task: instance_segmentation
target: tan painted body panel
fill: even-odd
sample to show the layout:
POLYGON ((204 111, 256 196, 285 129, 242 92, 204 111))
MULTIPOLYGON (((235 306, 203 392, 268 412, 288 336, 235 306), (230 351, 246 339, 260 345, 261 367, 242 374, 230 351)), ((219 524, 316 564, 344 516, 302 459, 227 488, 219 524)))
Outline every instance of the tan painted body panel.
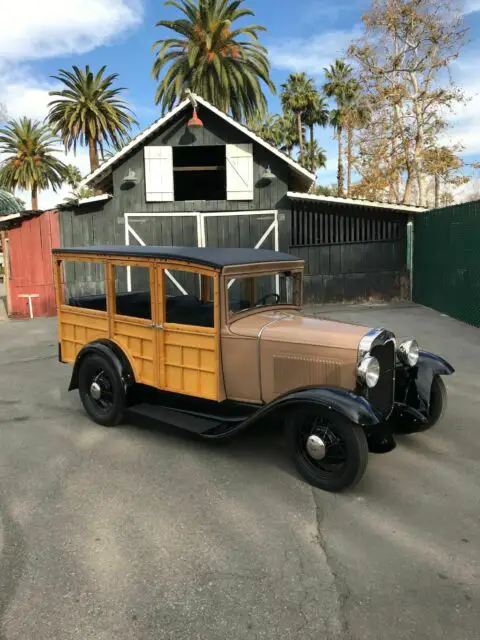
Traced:
POLYGON ((298 312, 287 310, 271 310, 249 315, 231 323, 229 328, 222 332, 222 347, 224 375, 227 397, 238 400, 261 402, 268 402, 287 391, 302 387, 316 385, 328 385, 354 389, 356 382, 356 367, 359 341, 369 331, 367 327, 323 319, 302 316, 298 312))

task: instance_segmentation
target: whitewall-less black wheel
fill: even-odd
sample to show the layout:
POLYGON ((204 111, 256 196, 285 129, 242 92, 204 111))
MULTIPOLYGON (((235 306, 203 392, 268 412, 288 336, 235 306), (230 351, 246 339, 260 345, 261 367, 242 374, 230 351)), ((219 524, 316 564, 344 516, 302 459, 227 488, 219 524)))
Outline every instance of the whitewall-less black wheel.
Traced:
POLYGON ((363 429, 349 423, 340 416, 329 412, 328 416, 322 412, 322 408, 299 406, 298 409, 289 414, 286 421, 286 432, 287 446, 299 472, 310 484, 326 491, 339 492, 355 486, 364 475, 368 460, 368 444, 363 429))
POLYGON ((425 431, 431 428, 441 420, 446 409, 447 403, 447 393, 445 385, 441 376, 435 375, 433 379, 430 394, 429 415, 428 422, 420 427, 417 431, 425 431))
POLYGON ((107 358, 94 354, 85 356, 80 365, 79 374, 79 391, 81 400, 85 410, 92 420, 104 426, 115 426, 121 422, 124 414, 125 406, 125 390, 119 374, 115 367, 107 358))

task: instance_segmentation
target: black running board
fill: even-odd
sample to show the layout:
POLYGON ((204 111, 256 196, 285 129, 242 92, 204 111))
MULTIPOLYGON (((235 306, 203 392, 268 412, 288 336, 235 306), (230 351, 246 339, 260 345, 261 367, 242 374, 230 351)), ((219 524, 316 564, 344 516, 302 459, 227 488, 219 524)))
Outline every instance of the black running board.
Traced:
POLYGON ((170 408, 147 403, 142 403, 129 407, 129 413, 167 424, 198 434, 202 434, 218 427, 224 423, 223 421, 209 417, 202 416, 170 408))

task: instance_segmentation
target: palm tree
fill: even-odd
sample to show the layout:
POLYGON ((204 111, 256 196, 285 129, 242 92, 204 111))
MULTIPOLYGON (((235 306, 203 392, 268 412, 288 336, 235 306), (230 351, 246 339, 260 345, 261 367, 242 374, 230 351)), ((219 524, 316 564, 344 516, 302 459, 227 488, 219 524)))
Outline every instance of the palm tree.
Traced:
POLYGON ((306 145, 306 151, 307 155, 310 159, 314 168, 313 171, 319 168, 326 168, 327 157, 324 149, 318 145, 317 141, 314 138, 313 142, 309 140, 306 145))
POLYGON ((294 113, 296 117, 298 137, 298 142, 300 150, 300 162, 304 164, 304 152, 302 122, 302 117, 305 111, 315 103, 317 93, 312 79, 308 78, 306 74, 302 73, 293 73, 289 75, 286 82, 281 85, 281 95, 280 93, 281 102, 285 112, 290 112, 294 113))
POLYGON ((347 130, 347 151, 346 155, 347 163, 347 197, 351 193, 351 182, 353 163, 353 133, 355 129, 360 129, 366 126, 370 117, 370 111, 365 100, 359 93, 360 88, 357 82, 352 80, 351 87, 351 92, 344 108, 344 123, 347 130))
POLYGON ((155 99, 157 104, 161 103, 163 113, 183 97, 186 89, 198 94, 223 111, 231 114, 238 120, 248 120, 258 114, 263 115, 266 111, 266 99, 262 89, 262 82, 274 93, 276 88, 270 78, 270 66, 266 48, 258 42, 258 33, 267 30, 262 26, 256 24, 233 27, 239 19, 254 15, 253 11, 241 6, 244 0, 168 0, 164 5, 174 7, 183 14, 181 19, 159 21, 156 26, 163 27, 175 33, 174 37, 161 39, 154 43, 155 59, 152 72, 156 80, 164 73, 157 90, 155 99))
POLYGON ((284 141, 284 136, 283 119, 280 115, 268 113, 265 118, 258 120, 253 120, 248 123, 250 129, 264 140, 277 147, 281 147, 284 141))
POLYGON ((73 71, 59 70, 58 75, 52 77, 64 85, 66 89, 50 91, 49 95, 58 97, 49 103, 50 109, 48 119, 55 132, 61 135, 66 151, 73 149, 75 154, 78 143, 87 145, 89 149, 90 166, 91 172, 99 167, 99 148, 104 143, 110 144, 114 143, 119 144, 127 136, 132 124, 136 122, 131 110, 125 101, 119 98, 123 88, 111 88, 119 74, 104 75, 105 65, 94 75, 87 64, 85 70, 72 66, 73 71))
POLYGON ((331 123, 335 129, 338 141, 338 155, 337 188, 338 196, 344 196, 344 182, 343 149, 344 109, 352 88, 352 67, 342 60, 337 59, 329 68, 324 69, 326 81, 323 88, 326 96, 335 98, 336 104, 336 108, 331 114, 331 123))
MULTIPOLYGON (((293 148, 299 144, 299 141, 296 116, 292 112, 288 112, 280 116, 279 126, 282 131, 283 137, 280 149, 291 157, 293 153, 293 148)), ((302 122, 302 138, 304 138, 304 126, 302 122)))
POLYGON ((315 159, 315 149, 314 145, 315 141, 314 134, 314 129, 315 125, 325 127, 329 122, 329 111, 325 99, 317 93, 314 94, 311 102, 304 113, 303 119, 310 132, 310 138, 309 143, 310 155, 308 156, 310 160, 310 170, 315 173, 317 166, 315 159))
POLYGON ((60 142, 53 134, 49 126, 24 117, 17 120, 10 120, 5 127, 0 129, 0 152, 7 155, 0 164, 0 186, 10 190, 18 188, 31 191, 31 210, 38 210, 38 192, 51 186, 55 191, 64 183, 65 164, 54 155, 56 150, 54 145, 60 142))
POLYGON ((130 134, 126 134, 120 142, 114 143, 116 142, 110 144, 107 150, 104 150, 103 145, 100 145, 100 147, 102 162, 108 160, 122 150, 124 146, 130 143, 135 137, 130 134))
POLYGON ((4 189, 0 189, 0 216, 21 212, 25 209, 25 203, 20 199, 15 197, 11 192, 4 189))
POLYGON ((65 168, 64 175, 64 181, 74 190, 76 189, 82 180, 82 176, 80 171, 77 166, 72 164, 68 164, 65 168))

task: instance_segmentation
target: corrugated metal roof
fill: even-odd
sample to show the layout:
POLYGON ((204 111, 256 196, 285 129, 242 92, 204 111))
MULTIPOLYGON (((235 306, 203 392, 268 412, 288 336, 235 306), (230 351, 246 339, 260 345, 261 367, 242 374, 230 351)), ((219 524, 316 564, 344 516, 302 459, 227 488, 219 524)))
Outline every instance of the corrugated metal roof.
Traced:
POLYGON ((374 201, 344 197, 329 196, 317 195, 308 193, 294 192, 287 192, 287 196, 293 200, 299 200, 328 203, 333 203, 343 205, 351 205, 363 207, 388 209, 408 213, 422 213, 428 211, 428 209, 414 206, 374 201))

